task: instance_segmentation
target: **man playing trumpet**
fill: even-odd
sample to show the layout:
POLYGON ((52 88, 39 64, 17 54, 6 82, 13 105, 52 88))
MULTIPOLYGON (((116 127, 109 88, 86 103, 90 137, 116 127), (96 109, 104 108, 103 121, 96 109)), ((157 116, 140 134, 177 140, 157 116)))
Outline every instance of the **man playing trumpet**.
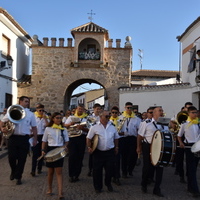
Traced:
POLYGON ((69 180, 70 182, 74 182, 79 181, 79 176, 81 172, 82 166, 82 162, 84 157, 86 142, 86 137, 88 130, 88 129, 86 126, 87 116, 85 112, 83 111, 85 110, 83 105, 81 104, 79 104, 75 112, 75 115, 73 116, 69 116, 65 123, 65 127, 68 128, 75 125, 75 122, 73 122, 73 117, 79 118, 79 124, 76 125, 76 129, 77 131, 81 131, 81 134, 77 136, 71 138, 69 134, 69 143, 68 147, 69 153, 68 165, 69 169, 68 168, 69 174, 69 180), (85 126, 80 124, 84 122, 85 122, 85 126))

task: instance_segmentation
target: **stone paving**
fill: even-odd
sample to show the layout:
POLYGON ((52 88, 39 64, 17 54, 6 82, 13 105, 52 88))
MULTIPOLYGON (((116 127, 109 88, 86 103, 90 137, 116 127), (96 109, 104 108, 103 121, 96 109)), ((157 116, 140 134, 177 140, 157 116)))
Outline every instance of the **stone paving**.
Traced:
MULTIPOLYGON (((122 186, 117 186, 113 184, 114 192, 110 193, 104 185, 103 193, 97 194, 95 192, 92 183, 92 178, 87 176, 88 168, 88 154, 86 151, 83 166, 82 173, 80 177, 80 181, 75 183, 69 183, 68 178, 67 163, 68 159, 66 156, 63 169, 64 183, 64 195, 66 200, 122 200, 147 200, 165 199, 174 200, 179 199, 183 200, 194 199, 186 190, 186 184, 180 183, 178 175, 174 175, 174 167, 168 167, 164 169, 164 174, 163 181, 161 186, 162 192, 165 196, 164 198, 160 198, 152 195, 153 185, 149 185, 147 194, 142 194, 140 185, 141 179, 141 174, 142 164, 136 167, 134 171, 134 176, 126 179, 121 179, 122 186)), ((31 162, 31 157, 28 156, 22 180, 22 185, 16 185, 16 181, 10 181, 9 178, 10 172, 10 168, 8 164, 7 155, 7 150, 0 151, 0 200, 52 200, 57 199, 56 177, 54 177, 53 189, 54 195, 50 197, 45 195, 47 188, 47 169, 44 165, 43 169, 43 173, 34 177, 30 176, 31 162)), ((198 177, 200 176, 198 173, 198 177)))

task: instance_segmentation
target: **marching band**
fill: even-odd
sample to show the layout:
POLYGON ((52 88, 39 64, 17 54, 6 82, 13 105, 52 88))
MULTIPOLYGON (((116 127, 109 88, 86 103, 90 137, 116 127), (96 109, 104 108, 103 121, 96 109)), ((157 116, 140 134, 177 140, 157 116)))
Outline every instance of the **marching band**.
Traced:
POLYGON ((133 105, 130 101, 125 104, 125 109, 121 115, 118 106, 113 106, 110 112, 102 109, 100 103, 93 107, 95 111, 92 115, 86 114, 83 104, 78 105, 74 114, 66 115, 64 121, 60 112, 53 114, 50 120, 44 111, 44 105, 40 104, 37 105, 35 114, 28 109, 29 101, 28 97, 20 96, 19 106, 11 106, 7 113, 0 121, 0 129, 6 134, 9 130, 8 151, 9 162, 11 169, 10 180, 17 180, 16 185, 22 184, 22 176, 30 143, 33 154, 32 161, 31 175, 35 176, 37 168, 38 174, 42 173, 42 163, 45 161, 48 168, 48 189, 46 194, 50 196, 53 194, 52 189, 53 174, 55 169, 58 185, 58 199, 64 199, 63 190, 62 170, 64 158, 68 154, 68 162, 69 182, 74 183, 78 181, 81 174, 85 150, 87 149, 90 156, 88 176, 92 176, 94 189, 96 193, 102 192, 103 184, 103 168, 105 171, 105 184, 109 192, 113 192, 112 182, 117 185, 121 185, 120 178, 125 178, 133 176, 133 170, 137 163, 137 159, 143 157, 143 162, 141 182, 141 192, 148 193, 148 186, 149 182, 154 182, 153 194, 159 197, 165 197, 161 190, 161 186, 164 168, 172 165, 176 167, 176 173, 179 174, 181 183, 185 183, 185 175, 187 178, 187 190, 194 197, 200 196, 196 175, 200 149, 200 124, 198 115, 198 111, 190 102, 186 102, 185 106, 181 112, 175 117, 171 119, 164 118, 163 110, 161 106, 149 107, 145 113, 144 119, 138 117, 133 111, 133 105), (14 128, 12 129, 6 125, 7 121, 11 122, 14 128), (186 176, 184 168, 184 153, 186 156, 186 176))

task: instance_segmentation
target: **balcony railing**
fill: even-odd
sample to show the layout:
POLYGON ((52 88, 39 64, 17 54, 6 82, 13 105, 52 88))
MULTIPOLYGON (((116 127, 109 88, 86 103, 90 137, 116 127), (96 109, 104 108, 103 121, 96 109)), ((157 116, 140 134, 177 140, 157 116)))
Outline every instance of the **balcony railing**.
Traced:
POLYGON ((100 53, 98 52, 95 53, 91 52, 93 53, 89 52, 79 52, 79 60, 100 60, 100 53))

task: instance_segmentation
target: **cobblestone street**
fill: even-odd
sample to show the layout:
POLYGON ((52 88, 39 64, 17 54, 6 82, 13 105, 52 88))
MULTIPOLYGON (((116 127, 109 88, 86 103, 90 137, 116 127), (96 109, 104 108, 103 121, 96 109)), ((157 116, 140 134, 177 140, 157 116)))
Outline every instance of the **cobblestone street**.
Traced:
MULTIPOLYGON (((66 200, 117 200, 115 199, 124 200, 130 200, 139 199, 143 200, 166 199, 174 200, 179 199, 184 200, 193 199, 190 194, 186 190, 186 184, 180 183, 178 176, 174 175, 175 168, 169 167, 164 169, 163 181, 161 186, 162 192, 165 196, 164 198, 160 198, 152 195, 153 185, 148 186, 148 194, 142 194, 140 185, 141 179, 141 172, 142 164, 136 167, 134 171, 134 176, 126 179, 121 179, 122 186, 117 186, 113 184, 114 192, 111 193, 106 190, 108 189, 104 186, 102 194, 96 194, 93 187, 92 182, 92 178, 87 176, 88 169, 87 165, 88 161, 88 154, 86 151, 83 165, 83 169, 80 177, 80 181, 75 183, 69 183, 68 179, 67 162, 67 158, 66 156, 63 170, 64 178, 64 195, 66 200)), ((4 151, 0 153, 0 172, 0 199, 3 200, 52 200, 57 199, 56 177, 54 177, 54 188, 53 190, 54 194, 51 198, 46 196, 47 184, 47 168, 43 166, 43 173, 34 177, 30 176, 31 162, 31 157, 27 157, 26 165, 22 180, 22 185, 16 185, 15 181, 9 181, 10 172, 10 168, 8 164, 7 155, 4 149, 4 151)), ((198 173, 198 178, 200 175, 198 173)))

